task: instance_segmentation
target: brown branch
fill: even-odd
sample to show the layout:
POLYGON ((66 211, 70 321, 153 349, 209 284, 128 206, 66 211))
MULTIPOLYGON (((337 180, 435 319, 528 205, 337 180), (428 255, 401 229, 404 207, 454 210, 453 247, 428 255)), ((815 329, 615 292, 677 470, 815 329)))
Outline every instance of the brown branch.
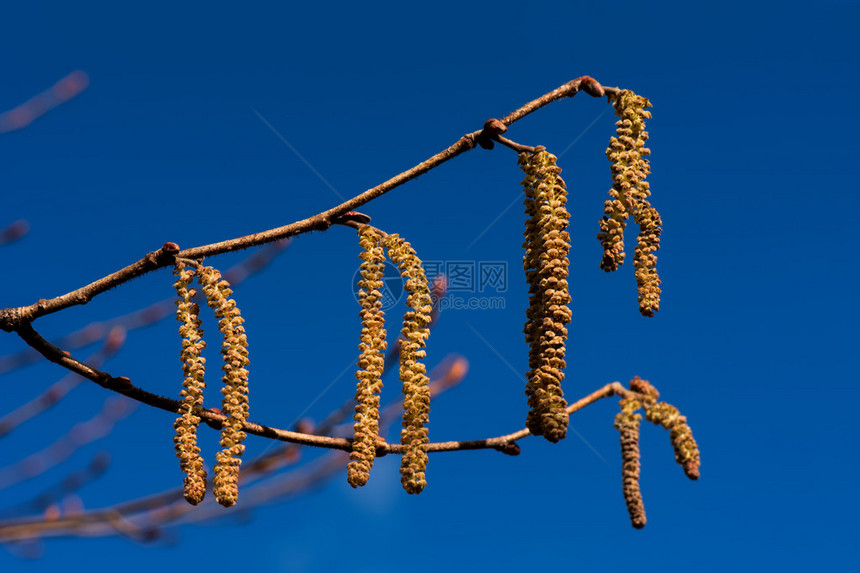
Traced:
MULTIPOLYGON (((415 166, 335 207, 308 218, 280 227, 212 244, 182 250, 174 243, 166 243, 161 249, 149 253, 141 259, 88 285, 52 299, 42 299, 29 306, 0 309, 0 328, 9 332, 14 331, 37 318, 72 306, 85 304, 98 295, 127 282, 157 269, 172 265, 175 257, 195 259, 236 251, 309 232, 326 230, 347 212, 352 211, 409 181, 476 147, 484 129, 465 134, 452 145, 415 166)), ((589 76, 582 76, 526 104, 500 121, 507 126, 558 99, 575 96, 581 89, 590 95, 597 97, 617 91, 612 88, 604 88, 589 76)))
MULTIPOLYGON (((160 526, 189 514, 195 521, 220 516, 222 512, 211 514, 189 505, 181 497, 181 488, 175 488, 170 491, 138 499, 105 509, 88 511, 82 514, 49 520, 38 517, 16 519, 0 523, 0 540, 10 541, 71 535, 110 535, 116 533, 113 523, 117 516, 128 519, 148 518, 150 528, 160 526)), ((320 458, 298 471, 263 483, 246 493, 245 498, 253 507, 275 499, 305 491, 344 467, 345 459, 342 454, 331 452, 326 456, 320 458)), ((465 442, 446 442, 441 444, 457 444, 459 446, 429 451, 451 451, 459 449, 499 448, 503 444, 529 436, 529 431, 524 429, 498 438, 465 442)), ((569 412, 575 412, 601 399, 616 395, 640 396, 626 389, 619 382, 612 382, 567 407, 569 412)), ((247 473, 251 474, 265 467, 265 460, 260 460, 260 467, 254 468, 249 467, 247 473)), ((391 414, 400 408, 399 404, 393 404, 386 409, 391 414)), ((435 394, 445 390, 437 382, 434 386, 435 394)), ((265 456, 283 455, 282 451, 265 456)), ((149 528, 138 525, 143 531, 149 528)))
MULTIPOLYGON (((211 503, 211 499, 205 500, 203 506, 191 506, 184 500, 182 488, 173 488, 167 491, 124 502, 108 508, 87 511, 81 514, 61 516, 36 516, 12 519, 0 522, 0 541, 5 542, 68 535, 110 535, 118 533, 110 523, 118 516, 132 521, 147 520, 151 526, 162 526, 194 511, 195 522, 213 516, 200 510, 211 503)), ((278 476, 260 485, 248 485, 286 465, 295 463, 299 459, 300 446, 291 444, 268 452, 244 466, 240 478, 245 492, 243 507, 254 507, 265 502, 307 489, 344 467, 345 461, 342 452, 333 451, 311 463, 311 469, 304 468, 300 471, 278 476)), ((447 359, 448 364, 431 384, 431 394, 436 397, 457 384, 464 373, 463 358, 447 359)), ((381 425, 388 425, 397 418, 402 410, 402 402, 398 401, 386 407, 382 413, 381 425)), ((340 416, 332 414, 319 427, 319 431, 331 431, 334 425, 340 421, 340 416)))
MULTIPOLYGON (((175 296, 171 296, 132 312, 101 322, 93 322, 77 330, 58 338, 54 343, 58 346, 70 350, 81 348, 105 339, 113 329, 119 327, 127 332, 153 325, 166 318, 175 316, 175 296)), ((245 258, 225 271, 222 276, 233 286, 239 285, 249 277, 265 269, 275 257, 289 246, 290 240, 272 243, 245 258)), ((42 356, 31 347, 19 352, 0 357, 0 374, 37 362, 42 356)))
POLYGON ((598 82, 589 76, 581 76, 528 103, 506 116, 500 120, 505 126, 509 126, 520 119, 533 112, 557 100, 567 97, 573 97, 581 90, 594 97, 601 97, 606 94, 613 94, 619 91, 617 88, 610 88, 601 86, 598 82))
MULTIPOLYGON (((152 393, 137 387, 126 377, 115 377, 72 358, 70 354, 56 347, 39 335, 29 323, 20 327, 18 333, 25 342, 38 351, 47 359, 96 383, 105 388, 149 406, 158 408, 176 414, 181 406, 179 401, 152 393)), ((325 436, 317 436, 275 428, 246 421, 243 430, 250 434, 291 443, 345 450, 351 449, 351 442, 343 438, 333 438, 325 436)), ((195 411, 202 421, 214 428, 220 430, 227 417, 213 410, 201 409, 195 411)))
MULTIPOLYGON (((95 382, 106 389, 116 392, 146 405, 177 413, 180 407, 179 401, 151 393, 135 386, 125 377, 117 378, 89 366, 73 358, 67 353, 54 346, 38 334, 29 323, 20 328, 19 336, 48 359, 95 382)), ((316 435, 286 430, 251 422, 245 422, 243 429, 246 433, 280 441, 337 450, 352 451, 352 439, 316 435)), ((425 444, 426 452, 484 449, 490 448, 505 451, 505 446, 531 434, 525 428, 508 435, 481 440, 459 441, 425 444)), ((568 407, 569 412, 573 412, 599 399, 614 395, 639 395, 626 390, 617 382, 608 385, 568 407)), ((206 409, 196 409, 195 413, 210 427, 220 430, 227 417, 215 411, 206 409)), ((401 454, 401 445, 382 442, 377 447, 377 455, 384 455, 388 453, 401 454)))
MULTIPOLYGON (((121 518, 141 531, 150 531, 188 515, 194 522, 220 516, 223 512, 211 513, 191 506, 182 499, 180 487, 169 491, 126 502, 106 509, 92 510, 84 513, 47 520, 41 517, 21 518, 0 523, 0 540, 8 541, 71 535, 110 535, 119 533, 115 527, 117 518, 121 518)), ((245 494, 246 501, 253 507, 272 500, 305 491, 336 472, 343 469, 345 458, 335 452, 331 453, 292 473, 274 477, 255 486, 245 494)), ((439 444, 429 444, 430 451, 451 451, 458 449, 499 448, 530 435, 526 429, 496 438, 463 442, 446 442, 439 444)), ((575 412, 603 398, 616 395, 639 396, 613 381, 569 406, 568 412, 575 412)), ((271 464, 271 459, 284 456, 288 451, 281 450, 254 461, 243 473, 243 482, 265 472, 271 464)), ((400 402, 388 406, 384 412, 385 423, 391 423, 399 414, 400 402)), ((432 384, 434 395, 444 391, 451 384, 444 377, 432 384)), ((446 376, 456 376, 456 372, 449 371, 446 376)))
MULTIPOLYGON (((518 455, 519 449, 509 447, 532 433, 528 429, 524 428, 514 432, 496 437, 477 440, 440 442, 430 443, 425 446, 427 453, 453 451, 487 449, 495 449, 511 455, 518 455)), ((569 415, 601 399, 617 395, 634 397, 639 395, 625 388, 618 382, 612 382, 568 406, 566 410, 569 415)), ((392 453, 397 454, 401 453, 402 445, 386 443, 380 446, 382 453, 392 453)))

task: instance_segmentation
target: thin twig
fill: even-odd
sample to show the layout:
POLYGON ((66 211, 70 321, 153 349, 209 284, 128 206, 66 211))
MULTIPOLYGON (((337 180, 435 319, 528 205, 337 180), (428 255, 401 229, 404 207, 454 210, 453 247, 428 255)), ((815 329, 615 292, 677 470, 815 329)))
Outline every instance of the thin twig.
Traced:
POLYGON ((17 220, 5 228, 0 229, 0 247, 14 242, 24 237, 29 232, 29 224, 24 220, 17 220))
POLYGON ((493 140, 520 153, 524 152, 531 153, 535 153, 535 147, 520 144, 513 141, 500 135, 493 136, 493 140))
MULTIPOLYGON (((224 241, 182 250, 174 243, 166 243, 161 249, 149 253, 134 263, 78 289, 51 299, 42 299, 28 306, 0 309, 0 329, 11 332, 39 317, 59 311, 69 307, 88 303, 93 297, 150 272, 173 264, 175 257, 195 259, 236 251, 313 231, 326 231, 338 218, 379 197, 407 182, 476 147, 484 129, 465 134, 449 147, 411 168, 333 208, 308 218, 280 227, 224 241)), ((500 120, 506 127, 525 116, 563 97, 572 97, 582 90, 595 97, 618 91, 612 88, 604 88, 590 77, 584 76, 571 81, 527 104, 500 120)))
MULTIPOLYGON (((4 437, 22 424, 56 405, 70 392, 85 380, 71 371, 57 382, 50 386, 38 396, 8 413, 0 417, 0 438, 4 437)), ((120 327, 114 327, 106 338, 102 347, 88 358, 90 364, 100 365, 117 352, 123 345, 125 341, 125 330, 120 327)))
MULTIPOLYGON (((494 449, 516 455, 518 451, 510 451, 505 447, 532 434, 528 429, 524 428, 515 432, 492 438, 477 440, 440 442, 426 444, 425 448, 428 453, 437 452, 486 449, 494 449)), ((634 397, 639 395, 626 389, 618 382, 612 382, 571 404, 567 407, 566 411, 571 414, 601 399, 617 395, 634 397)), ((380 446, 384 453, 391 453, 398 454, 402 453, 402 444, 385 444, 380 446)))

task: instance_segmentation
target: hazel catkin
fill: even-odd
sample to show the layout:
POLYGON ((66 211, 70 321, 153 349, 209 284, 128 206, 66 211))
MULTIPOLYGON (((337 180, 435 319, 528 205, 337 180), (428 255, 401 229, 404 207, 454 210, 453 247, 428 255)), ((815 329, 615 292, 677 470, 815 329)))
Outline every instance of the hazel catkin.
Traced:
POLYGON ((700 476, 700 453, 690 427, 687 423, 686 417, 681 415, 677 408, 665 402, 658 402, 645 405, 645 419, 670 431, 670 438, 675 454, 676 462, 682 467, 685 474, 690 480, 697 480, 700 476))
POLYGON ((643 528, 646 523, 646 516, 639 483, 640 473, 640 465, 639 436, 641 415, 635 412, 642 406, 636 399, 623 399, 619 402, 622 411, 616 415, 614 426, 619 431, 622 457, 622 481, 624 498, 633 527, 639 529, 643 528))
POLYGON ((525 424, 533 434, 543 436, 551 442, 557 442, 565 437, 568 423, 568 416, 561 386, 564 376, 567 329, 571 317, 568 278, 570 238, 567 228, 570 216, 566 209, 567 191, 554 155, 548 153, 539 145, 533 153, 525 152, 519 155, 519 164, 525 175, 524 181, 526 221, 523 264, 529 288, 529 304, 524 331, 529 353, 526 393, 530 410, 525 424))
POLYGON ((425 475, 428 458, 423 446, 430 442, 426 425, 429 421, 430 403, 429 380, 423 360, 426 356, 425 345, 429 335, 432 307, 430 286, 421 262, 411 245, 397 235, 388 235, 382 240, 393 263, 397 265, 405 282, 408 309, 405 313, 401 333, 399 371, 402 384, 404 414, 402 422, 401 443, 405 448, 401 460, 401 483, 407 493, 414 494, 420 493, 426 485, 425 475))
POLYGON ((219 321, 219 329, 223 338, 221 353, 223 361, 222 412, 226 418, 222 426, 220 443, 222 450, 216 454, 216 463, 213 469, 213 491, 218 502, 225 507, 233 506, 238 498, 239 469, 245 448, 242 443, 246 437, 243 427, 248 417, 248 364, 247 339, 243 325, 244 320, 234 300, 230 298, 232 291, 216 269, 202 266, 197 271, 198 281, 215 316, 219 321))
POLYGON ((662 222, 659 214, 649 201, 650 188, 646 178, 650 173, 649 155, 650 151, 645 145, 649 135, 645 128, 645 119, 651 119, 651 113, 645 109, 651 105, 648 100, 627 90, 607 95, 619 119, 616 123, 616 136, 611 138, 606 154, 611 163, 613 184, 606 202, 598 236, 603 248, 602 269, 608 272, 616 270, 625 260, 623 236, 628 219, 631 215, 639 228, 634 258, 640 313, 651 317, 659 308, 661 290, 656 265, 662 222))
POLYGON ((382 293, 385 256, 380 233, 372 227, 364 225, 359 228, 359 244, 362 248, 358 297, 361 307, 360 315, 362 326, 359 347, 360 355, 358 360, 354 433, 348 469, 348 483, 353 487, 366 485, 375 458, 376 444, 379 433, 379 409, 384 363, 384 352, 387 346, 384 313, 382 309, 382 293))
POLYGON ((175 431, 174 442, 181 469, 185 475, 184 482, 184 497, 191 505, 196 505, 202 501, 205 495, 207 474, 197 441, 197 431, 200 419, 193 410, 202 406, 203 400, 205 360, 200 353, 206 345, 202 338, 202 331, 198 305, 192 301, 195 291, 189 287, 193 279, 194 272, 181 263, 177 263, 173 273, 179 277, 174 286, 178 295, 176 317, 180 323, 179 332, 182 339, 181 358, 184 377, 179 416, 174 424, 175 431))

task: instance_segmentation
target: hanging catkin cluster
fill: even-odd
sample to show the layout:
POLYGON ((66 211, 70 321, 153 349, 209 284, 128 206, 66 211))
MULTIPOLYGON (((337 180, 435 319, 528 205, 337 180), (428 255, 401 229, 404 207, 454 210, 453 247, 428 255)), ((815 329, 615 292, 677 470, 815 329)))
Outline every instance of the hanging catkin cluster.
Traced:
POLYGON ((428 431, 425 425, 429 422, 430 400, 429 379, 426 374, 426 368, 422 360, 426 355, 425 342, 429 335, 430 314, 432 310, 430 288, 422 263, 409 243, 396 235, 388 235, 383 241, 393 263, 397 265, 405 282, 408 309, 405 313, 401 333, 399 371, 402 384, 404 414, 402 422, 401 443, 405 448, 401 461, 401 482, 405 490, 411 494, 421 493, 426 484, 425 474, 428 457, 422 446, 429 442, 428 431))
POLYGON ((561 386, 564 377, 566 328, 571 318, 568 277, 570 238, 567 229, 570 216, 566 209, 567 191, 554 155, 548 153, 540 146, 532 153, 520 153, 519 164, 526 176, 524 180, 526 217, 524 268, 529 288, 529 304, 524 332, 529 348, 529 368, 526 390, 530 411, 525 424, 534 435, 542 435, 552 443, 565 438, 568 422, 568 416, 561 386))
POLYGON ((181 469, 185 473, 184 486, 184 498, 195 506, 203 500, 206 489, 206 473, 197 440, 197 431, 200 419, 194 412, 194 408, 202 407, 204 387, 205 359, 200 355, 206 343, 202 340, 202 331, 198 305, 192 301, 195 291, 189 287, 193 277, 193 272, 180 263, 176 267, 174 273, 179 276, 174 286, 178 294, 176 318, 180 323, 179 332, 182 339, 181 361, 184 375, 180 414, 174 425, 175 431, 174 442, 181 469))
POLYGON ((384 351, 387 345, 382 306, 382 293, 385 256, 379 232, 372 227, 365 225, 359 229, 359 243, 362 249, 359 288, 360 315, 362 326, 359 348, 360 354, 358 361, 356 400, 353 448, 348 466, 348 483, 354 487, 364 486, 367 482, 374 460, 379 429, 378 422, 384 360, 384 351))
POLYGON ((620 401, 621 412, 616 415, 614 425, 620 434, 622 462, 623 494, 633 527, 639 529, 643 528, 646 523, 646 516, 639 483, 640 473, 640 462, 639 439, 641 415, 637 413, 641 406, 640 401, 625 398, 620 401))
POLYGON ((659 245, 662 222, 659 214, 647 199, 650 195, 649 183, 645 180, 651 169, 647 157, 651 152, 645 146, 648 136, 645 126, 645 119, 651 119, 651 113, 644 108, 652 106, 648 100, 624 89, 621 93, 608 95, 618 117, 616 136, 611 138, 606 154, 612 165, 613 186, 609 193, 610 197, 606 202, 598 236, 604 251, 600 267, 607 272, 616 270, 625 260, 623 235, 628 218, 632 215, 640 230, 634 255, 635 274, 637 281, 640 312, 647 317, 659 310, 660 294, 660 280, 656 270, 656 255, 659 245))
POLYGON ((694 481, 699 478, 700 456, 697 445, 687 421, 686 417, 681 415, 677 408, 665 402, 658 402, 650 406, 646 406, 646 419, 670 431, 670 437, 675 453, 676 461, 683 469, 686 476, 694 481))
POLYGON ((695 480, 699 478, 700 457, 698 448, 689 426, 685 417, 681 415, 677 408, 665 402, 658 402, 659 392, 653 385, 637 376, 630 381, 630 389, 645 396, 643 404, 645 411, 645 419, 670 431, 670 437, 675 453, 676 461, 683 469, 688 478, 695 480))
POLYGON ((242 429, 248 417, 248 363, 247 339, 240 312, 231 296, 232 290, 217 270, 211 267, 199 267, 197 271, 198 281, 215 316, 219 321, 219 329, 223 337, 221 353, 223 360, 222 414, 227 417, 222 426, 220 444, 223 448, 216 456, 216 464, 213 471, 213 491, 218 502, 225 507, 233 506, 238 498, 239 467, 245 447, 242 443, 247 435, 242 429))

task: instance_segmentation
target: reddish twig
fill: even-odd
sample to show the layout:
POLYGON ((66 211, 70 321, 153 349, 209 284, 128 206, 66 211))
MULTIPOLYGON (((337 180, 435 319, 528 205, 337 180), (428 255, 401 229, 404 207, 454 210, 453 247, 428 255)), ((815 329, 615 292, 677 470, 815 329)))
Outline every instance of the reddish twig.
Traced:
POLYGON ((112 397, 105 401, 101 411, 88 421, 79 423, 74 426, 64 435, 49 446, 10 466, 0 469, 0 489, 8 488, 22 481, 41 474, 57 464, 67 459, 80 447, 101 438, 110 433, 116 423, 131 413, 137 407, 134 403, 112 397))
MULTIPOLYGON (((70 373, 50 386, 38 396, 0 418, 0 437, 4 437, 20 425, 56 405, 72 390, 82 383, 84 379, 74 373, 70 373)), ((125 342, 125 330, 120 327, 115 327, 110 331, 102 347, 88 359, 89 363, 97 366, 102 364, 119 350, 125 342)))
POLYGON ((89 81, 87 74, 77 69, 55 83, 52 87, 42 92, 16 107, 10 110, 0 114, 0 134, 24 128, 51 110, 75 97, 87 88, 89 81))
POLYGON ((0 229, 0 247, 14 242, 25 236, 29 231, 29 224, 24 220, 19 220, 12 223, 8 226, 6 228, 0 229))
POLYGON ((14 516, 24 513, 43 512, 59 499, 76 492, 83 486, 96 480, 105 473, 110 463, 110 456, 105 450, 95 454, 86 466, 69 474, 58 483, 48 488, 36 496, 15 506, 7 507, 0 511, 0 515, 7 516, 14 516))

